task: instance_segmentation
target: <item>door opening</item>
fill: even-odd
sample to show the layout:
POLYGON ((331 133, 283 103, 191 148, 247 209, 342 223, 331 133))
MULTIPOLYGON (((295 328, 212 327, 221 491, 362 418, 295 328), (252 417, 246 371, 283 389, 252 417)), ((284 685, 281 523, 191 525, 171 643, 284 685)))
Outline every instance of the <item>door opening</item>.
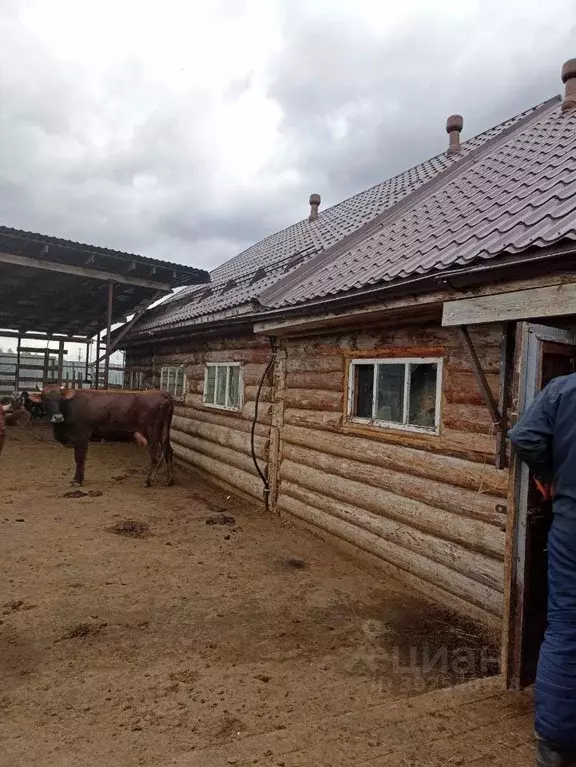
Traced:
MULTIPOLYGON (((542 497, 526 465, 515 463, 511 475, 511 502, 513 506, 513 541, 510 565, 508 645, 506 649, 506 683, 509 688, 522 689, 534 682, 539 651, 546 627, 547 599, 547 540, 552 518, 552 501, 542 497)), ((523 323, 520 329, 517 414, 519 418, 538 393, 554 378, 574 372, 576 359, 576 342, 571 331, 523 323)))

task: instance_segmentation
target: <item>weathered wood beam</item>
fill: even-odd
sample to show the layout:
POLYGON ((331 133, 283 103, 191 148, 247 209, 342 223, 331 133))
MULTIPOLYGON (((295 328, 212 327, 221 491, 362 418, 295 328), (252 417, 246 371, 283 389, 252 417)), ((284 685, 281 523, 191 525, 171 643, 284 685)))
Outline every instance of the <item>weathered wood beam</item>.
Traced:
POLYGON ((502 428, 502 417, 498 409, 497 403, 489 386, 483 369, 475 348, 471 339, 467 328, 464 326, 458 328, 458 332, 472 362, 472 369, 478 384, 480 391, 489 410, 494 424, 498 429, 502 428))
POLYGON ((10 330, 4 330, 0 329, 0 337, 13 338, 17 338, 21 335, 23 341, 29 340, 58 341, 63 337, 68 342, 86 343, 86 336, 68 336, 56 334, 26 333, 19 333, 18 331, 10 330))
MULTIPOLYGON (((153 296, 149 303, 139 309, 132 318, 120 331, 110 346, 108 354, 112 354, 118 347, 121 341, 146 311, 161 297, 162 293, 159 292, 153 296)), ((100 358, 103 359, 105 355, 100 358)))
POLYGON ((148 288, 167 293, 171 291, 171 284, 134 276, 128 276, 105 271, 87 268, 16 255, 0 251, 0 263, 4 263, 19 266, 67 274, 75 276, 148 288))
POLYGON ((111 333, 114 295, 114 283, 110 282, 108 286, 107 318, 106 350, 104 362, 104 388, 108 390, 109 380, 109 371, 111 347, 111 333))
POLYGON ((531 319, 574 314, 576 307, 576 284, 572 283, 509 292, 495 295, 480 296, 444 302, 442 325, 447 326, 455 326, 531 319))
POLYGON ((504 323, 502 330, 499 390, 499 398, 498 407, 502 420, 501 427, 498 439, 498 446, 496 458, 496 469, 505 469, 507 462, 507 450, 508 446, 507 435, 508 407, 511 387, 514 358, 515 345, 516 323, 504 323))

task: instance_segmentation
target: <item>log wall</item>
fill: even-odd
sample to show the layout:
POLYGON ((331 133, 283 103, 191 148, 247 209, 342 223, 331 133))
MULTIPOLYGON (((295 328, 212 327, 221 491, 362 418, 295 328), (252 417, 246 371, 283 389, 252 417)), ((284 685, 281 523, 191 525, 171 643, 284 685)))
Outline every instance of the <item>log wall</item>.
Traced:
MULTIPOLYGON (((247 337, 214 340, 203 344, 160 345, 143 351, 127 350, 126 371, 139 370, 144 372, 145 380, 153 386, 159 386, 160 370, 163 365, 186 365, 186 391, 184 400, 176 404, 171 436, 175 456, 182 461, 206 473, 214 480, 261 501, 263 500, 263 483, 256 470, 251 453, 251 433, 257 389, 270 357, 270 347, 267 340, 251 336, 247 337), (203 405, 203 393, 205 364, 211 362, 242 362, 244 384, 242 408, 237 412, 203 405)), ((267 471, 270 435, 272 396, 272 375, 262 388, 255 432, 255 452, 262 470, 267 471)))
MULTIPOLYGON (((455 330, 428 325, 364 329, 351 333, 282 340, 278 348, 275 368, 263 387, 255 433, 256 453, 262 468, 269 472, 271 507, 348 549, 354 547, 388 574, 404 579, 427 594, 496 625, 502 617, 507 472, 495 469, 496 436, 466 353, 455 330), (347 421, 345 410, 348 361, 360 357, 443 357, 441 428, 438 435, 356 425, 347 421)), ((185 400, 177 405, 171 436, 176 456, 218 481, 261 501, 263 486, 251 459, 250 440, 257 388, 271 354, 267 340, 248 335, 233 339, 214 340, 201 345, 159 346, 127 355, 127 370, 143 370, 146 382, 158 386, 161 365, 185 363, 187 383, 185 400), (208 407, 203 404, 204 367, 207 362, 243 362, 244 404, 238 413, 208 407)), ((495 397, 499 395, 500 326, 484 326, 471 335, 495 397)))
MULTIPOLYGON (((502 615, 507 473, 495 469, 496 436, 465 351, 455 330, 409 326, 287 340, 277 508, 299 519, 304 523, 361 549, 413 585, 484 620, 497 624, 502 615), (344 413, 347 393, 347 361, 360 357, 423 357, 441 356, 444 361, 440 435, 349 424, 344 413)), ((498 326, 487 326, 471 335, 492 389, 498 398, 501 330, 498 326)))

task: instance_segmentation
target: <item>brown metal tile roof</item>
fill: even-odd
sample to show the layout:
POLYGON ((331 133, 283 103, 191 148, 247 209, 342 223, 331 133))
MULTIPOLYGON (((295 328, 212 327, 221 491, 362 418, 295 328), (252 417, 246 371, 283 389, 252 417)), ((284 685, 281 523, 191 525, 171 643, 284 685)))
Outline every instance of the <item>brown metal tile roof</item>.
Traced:
POLYGON ((280 308, 333 297, 420 275, 431 274, 508 254, 516 254, 534 247, 548 247, 563 241, 576 241, 576 111, 562 114, 559 100, 555 99, 516 125, 513 131, 484 146, 424 189, 407 200, 407 205, 384 220, 379 227, 348 247, 338 248, 321 261, 315 259, 292 275, 292 279, 271 288, 260 300, 268 306, 280 308))
MULTIPOLYGON (((319 213, 318 219, 313 223, 306 219, 264 239, 215 269, 211 274, 210 291, 203 287, 188 288, 146 313, 130 337, 153 331, 206 322, 254 313, 260 300, 290 273, 297 275, 317 254, 328 255, 324 251, 357 236, 362 229, 390 211, 436 179, 441 179, 446 171, 459 165, 465 159, 544 107, 540 106, 526 111, 463 143, 461 154, 448 156, 445 152, 319 213)), ((291 296, 279 303, 292 303, 291 296)), ((295 301, 309 299, 306 294, 295 301)))

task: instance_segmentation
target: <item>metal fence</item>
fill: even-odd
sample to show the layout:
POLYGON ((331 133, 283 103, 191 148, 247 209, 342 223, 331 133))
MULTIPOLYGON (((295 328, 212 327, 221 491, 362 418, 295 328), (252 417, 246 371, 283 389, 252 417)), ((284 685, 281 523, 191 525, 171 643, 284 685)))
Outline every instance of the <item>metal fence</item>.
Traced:
MULTIPOLYGON (((16 352, 0 352, 0 395, 11 394, 14 390, 33 389, 58 380, 58 354, 55 350, 53 354, 21 352, 19 366, 16 352)), ((84 360, 74 361, 68 360, 63 362, 62 371, 62 383, 84 388, 95 385, 95 366, 93 362, 88 365, 88 376, 86 380, 86 364, 84 360)), ((109 388, 117 389, 123 388, 124 376, 124 365, 111 365, 109 373, 109 388)), ((104 387, 104 372, 102 364, 99 371, 99 386, 104 387)))

